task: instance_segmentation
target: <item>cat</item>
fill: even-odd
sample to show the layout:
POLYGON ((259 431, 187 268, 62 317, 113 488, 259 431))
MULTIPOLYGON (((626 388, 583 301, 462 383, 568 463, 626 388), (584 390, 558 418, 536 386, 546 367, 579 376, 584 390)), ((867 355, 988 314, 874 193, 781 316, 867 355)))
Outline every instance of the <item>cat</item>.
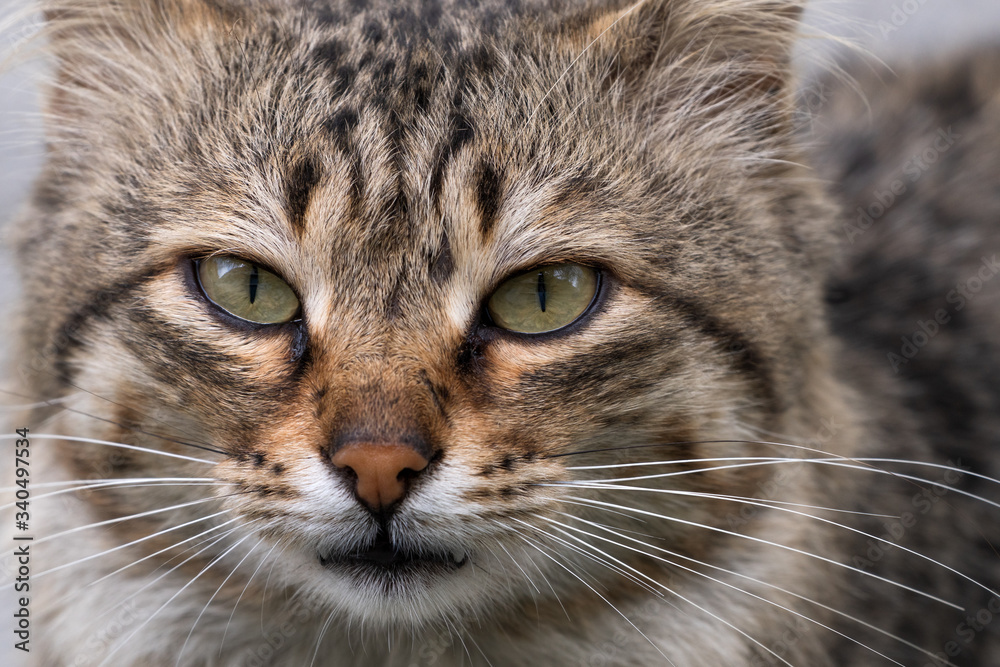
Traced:
POLYGON ((784 0, 648 0, 639 3, 298 0, 44 0, 46 50, 55 65, 46 103, 47 161, 15 230, 24 294, 18 315, 20 395, 36 403, 8 439, 26 453, 30 495, 25 529, 5 519, 5 542, 30 551, 30 665, 678 665, 992 665, 1000 654, 997 457, 1000 411, 997 288, 1000 60, 988 47, 957 64, 904 72, 888 83, 859 69, 798 91, 790 65, 801 6, 784 0))

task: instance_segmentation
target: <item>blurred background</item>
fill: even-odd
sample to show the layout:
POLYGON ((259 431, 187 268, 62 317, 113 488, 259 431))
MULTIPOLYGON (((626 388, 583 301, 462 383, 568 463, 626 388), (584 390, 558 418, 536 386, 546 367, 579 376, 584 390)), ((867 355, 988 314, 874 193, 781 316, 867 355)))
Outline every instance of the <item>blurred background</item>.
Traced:
MULTIPOLYGON (((809 4, 805 20, 805 38, 800 49, 799 67, 807 75, 831 61, 843 47, 822 35, 848 39, 890 64, 900 59, 913 60, 963 48, 974 42, 991 39, 1000 40, 1000 0, 813 0, 809 4)), ((3 224, 15 216, 38 169, 43 154, 37 96, 32 83, 38 67, 22 66, 0 76, 0 313, 8 313, 17 293, 16 279, 7 253, 9 237, 3 224)), ((32 665, 21 652, 13 651, 11 615, 8 611, 14 603, 9 558, 10 544, 0 544, 0 654, 0 665, 32 665)), ((22 27, 0 34, 0 57, 7 56, 22 27)), ((8 346, 10 317, 0 317, 0 359, 8 346)), ((7 486, 10 480, 10 456, 0 453, 0 487, 7 486)), ((0 0, 0 21, 14 9, 24 6, 27 0, 0 0)), ((15 382, 0 370, 0 387, 13 386, 15 382)), ((1 432, 7 432, 7 420, 0 416, 1 432)), ((0 405, 9 402, 0 396, 0 405)))

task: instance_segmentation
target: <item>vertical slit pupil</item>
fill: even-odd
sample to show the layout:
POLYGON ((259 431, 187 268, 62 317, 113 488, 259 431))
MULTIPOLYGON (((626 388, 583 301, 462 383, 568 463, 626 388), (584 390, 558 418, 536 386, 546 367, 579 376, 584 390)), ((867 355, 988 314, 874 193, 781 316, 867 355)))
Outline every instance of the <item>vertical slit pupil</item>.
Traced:
POLYGON ((257 265, 252 265, 251 273, 249 279, 249 300, 251 304, 255 303, 259 282, 259 271, 257 265))
POLYGON ((546 286, 543 272, 539 272, 536 289, 539 301, 541 311, 546 312, 546 286))

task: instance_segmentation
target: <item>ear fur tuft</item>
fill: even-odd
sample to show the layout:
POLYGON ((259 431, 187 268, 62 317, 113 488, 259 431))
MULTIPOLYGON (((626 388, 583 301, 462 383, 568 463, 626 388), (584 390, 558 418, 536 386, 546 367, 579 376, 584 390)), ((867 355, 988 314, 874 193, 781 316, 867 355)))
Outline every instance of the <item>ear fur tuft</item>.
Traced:
POLYGON ((785 104, 791 76, 791 51, 796 39, 802 4, 794 0, 643 0, 627 6, 601 10, 569 28, 565 46, 579 56, 586 52, 594 71, 607 71, 608 85, 618 87, 627 100, 656 107, 661 105, 664 95, 675 97, 681 93, 689 99, 699 99, 702 107, 717 105, 731 107, 785 104))

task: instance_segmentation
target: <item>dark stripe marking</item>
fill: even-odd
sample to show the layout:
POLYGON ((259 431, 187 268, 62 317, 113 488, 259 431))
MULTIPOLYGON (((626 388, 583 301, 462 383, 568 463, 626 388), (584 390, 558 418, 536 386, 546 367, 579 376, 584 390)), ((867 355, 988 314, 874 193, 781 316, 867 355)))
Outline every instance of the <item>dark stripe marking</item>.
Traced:
POLYGON ((336 67, 342 64, 343 57, 346 53, 347 49, 343 42, 336 39, 332 39, 316 47, 312 53, 313 60, 323 67, 330 68, 336 67))
POLYGON ((769 414, 777 415, 784 411, 786 406, 777 393, 772 372, 761 353, 751 341, 741 333, 728 327, 693 301, 680 297, 664 295, 673 306, 682 313, 689 323, 706 335, 720 342, 732 356, 737 370, 755 379, 767 405, 769 414))
POLYGON ((350 136, 353 131, 358 125, 358 112, 352 108, 346 108, 340 110, 324 122, 324 127, 330 134, 332 139, 339 150, 343 152, 348 152, 350 145, 350 136))
POLYGON ((500 208, 502 196, 502 177, 496 170, 493 165, 486 161, 482 161, 479 166, 476 182, 476 198, 480 216, 480 231, 485 241, 492 236, 500 208))
POLYGON ((64 386, 72 381, 73 375, 70 371, 68 358, 74 349, 82 345, 81 332, 91 320, 102 318, 110 307, 114 305, 151 279, 162 270, 156 266, 137 273, 113 285, 98 291, 89 299, 87 304, 73 312, 59 329, 51 344, 42 350, 42 356, 51 357, 53 370, 64 386))
POLYGON ((444 402, 448 399, 449 393, 445 387, 437 387, 430 379, 425 370, 421 372, 421 379, 423 383, 428 389, 435 407, 441 416, 448 422, 449 418, 445 407, 444 402))
POLYGON ((286 195, 289 218, 294 229, 301 234, 305 227, 305 216, 311 199, 312 193, 321 178, 321 167, 311 158, 304 158, 293 166, 286 187, 286 195))
POLYGON ((364 26, 362 31, 365 38, 372 44, 378 44, 384 39, 385 33, 384 27, 375 20, 369 20, 364 26))
POLYGON ((345 64, 338 67, 335 72, 335 78, 332 91, 334 97, 342 97, 352 86, 357 75, 357 71, 354 67, 345 64))
POLYGON ((394 183, 394 191, 391 197, 385 201, 380 212, 382 219, 392 222, 386 228, 387 235, 386 244, 393 244, 410 236, 409 218, 410 206, 406 195, 403 175, 405 167, 404 150, 404 134, 406 130, 404 122, 396 111, 390 111, 387 116, 389 156, 392 166, 391 172, 394 183))
POLYGON ((241 393, 246 396, 252 390, 259 401, 275 401, 281 396, 282 391, 294 384, 290 374, 285 378, 287 382, 262 385, 246 360, 210 345, 193 339, 186 328, 163 320, 155 312, 144 306, 129 309, 127 315, 133 324, 138 335, 120 336, 119 340, 139 359, 144 360, 144 367, 157 381, 174 386, 187 379, 195 380, 199 385, 235 396, 241 393))
POLYGON ((352 135, 359 122, 358 112, 352 108, 346 108, 338 111, 324 123, 324 128, 328 131, 335 146, 348 160, 350 200, 348 206, 349 215, 356 220, 360 215, 365 194, 364 169, 361 156, 354 149, 352 135))
POLYGON ((462 112, 457 112, 452 117, 450 123, 451 134, 446 145, 438 151, 438 158, 435 163, 430 183, 429 193, 433 201, 440 207, 441 187, 444 173, 451 161, 461 148, 472 141, 475 136, 475 129, 470 120, 462 112))
POLYGON ((392 288, 386 303, 386 307, 385 311, 387 319, 391 322, 396 321, 404 314, 402 287, 402 279, 397 279, 392 288))
POLYGON ((363 156, 357 152, 352 151, 349 158, 349 200, 348 207, 349 215, 352 220, 357 220, 361 218, 363 214, 366 189, 365 174, 363 160, 363 156))
POLYGON ((448 280, 451 276, 454 270, 454 261, 450 245, 450 240, 446 231, 443 231, 436 255, 433 259, 430 268, 430 277, 435 283, 440 284, 448 280))
POLYGON ((553 197, 551 205, 558 210, 584 202, 591 202, 596 197, 601 196, 604 185, 599 181, 589 176, 575 176, 562 183, 553 197))

